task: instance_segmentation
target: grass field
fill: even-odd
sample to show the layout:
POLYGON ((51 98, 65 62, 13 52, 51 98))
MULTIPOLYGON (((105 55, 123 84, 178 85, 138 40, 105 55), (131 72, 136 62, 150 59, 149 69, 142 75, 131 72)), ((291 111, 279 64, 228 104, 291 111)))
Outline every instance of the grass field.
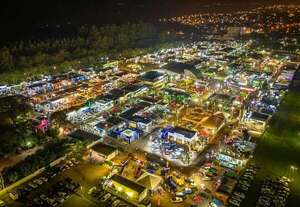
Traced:
POLYGON ((293 90, 288 92, 287 96, 284 99, 278 111, 274 116, 270 123, 268 128, 265 133, 259 141, 254 157, 255 163, 261 168, 258 172, 254 183, 241 207, 254 207, 258 197, 262 180, 268 176, 284 176, 289 177, 292 181, 290 185, 291 189, 291 195, 288 200, 287 207, 300 207, 300 91, 293 90), (295 166, 299 168, 298 170, 292 170, 290 166, 295 166))

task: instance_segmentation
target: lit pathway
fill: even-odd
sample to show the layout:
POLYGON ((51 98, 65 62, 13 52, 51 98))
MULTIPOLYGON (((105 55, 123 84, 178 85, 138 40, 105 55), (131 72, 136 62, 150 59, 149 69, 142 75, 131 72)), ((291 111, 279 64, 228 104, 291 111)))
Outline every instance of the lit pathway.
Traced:
POLYGON ((1 173, 3 169, 7 167, 12 166, 23 160, 28 156, 33 154, 38 150, 43 148, 43 145, 39 146, 37 146, 33 148, 23 152, 20 154, 12 154, 7 157, 0 160, 0 171, 1 173))

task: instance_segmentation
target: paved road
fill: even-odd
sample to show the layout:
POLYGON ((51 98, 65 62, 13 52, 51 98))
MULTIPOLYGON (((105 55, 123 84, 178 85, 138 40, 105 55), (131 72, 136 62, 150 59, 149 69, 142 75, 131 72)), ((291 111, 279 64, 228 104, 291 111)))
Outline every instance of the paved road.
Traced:
POLYGON ((5 168, 11 166, 12 166, 23 160, 28 156, 34 154, 35 154, 36 151, 43 148, 44 147, 42 144, 41 146, 37 146, 31 149, 25 151, 20 154, 12 154, 9 156, 0 160, 0 172, 5 168))

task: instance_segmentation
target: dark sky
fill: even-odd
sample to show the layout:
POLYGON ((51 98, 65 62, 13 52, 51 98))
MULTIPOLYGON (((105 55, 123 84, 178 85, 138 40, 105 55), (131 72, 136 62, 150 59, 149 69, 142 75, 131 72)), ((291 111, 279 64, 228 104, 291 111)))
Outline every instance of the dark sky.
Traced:
MULTIPOLYGON (((8 40, 12 41, 25 38, 35 38, 38 36, 43 36, 43 31, 48 34, 47 30, 63 30, 60 28, 74 27, 75 29, 78 25, 87 24, 96 24, 100 25, 104 24, 129 22, 139 20, 154 20, 161 16, 174 16, 179 14, 190 13, 198 11, 228 11, 253 7, 259 4, 272 4, 272 2, 280 2, 280 0, 248 0, 246 4, 244 0, 41 0, 37 1, 27 0, 11 0, 5 5, 1 5, 0 15, 1 27, 0 41, 3 42, 8 40), (49 25, 48 29, 43 28, 45 25, 49 25), (59 29, 56 25, 62 25, 59 29)), ((300 0, 285 0, 284 2, 300 2, 300 0)))

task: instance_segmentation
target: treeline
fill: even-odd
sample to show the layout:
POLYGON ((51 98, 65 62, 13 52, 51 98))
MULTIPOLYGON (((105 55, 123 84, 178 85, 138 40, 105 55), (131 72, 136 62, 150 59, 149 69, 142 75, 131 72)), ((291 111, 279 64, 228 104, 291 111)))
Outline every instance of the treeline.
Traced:
POLYGON ((70 146, 70 144, 77 144, 78 141, 77 141, 65 139, 63 140, 59 140, 53 143, 46 145, 44 149, 39 150, 34 154, 27 157, 22 161, 15 165, 4 169, 2 172, 2 174, 5 185, 8 185, 13 183, 20 179, 21 179, 29 175, 39 169, 43 167, 47 166, 53 161, 65 155, 65 154, 68 150, 70 146))
POLYGON ((67 66, 76 66, 74 62, 84 64, 88 64, 96 60, 101 56, 108 55, 113 55, 121 52, 127 49, 127 55, 131 55, 129 51, 133 51, 137 48, 143 48, 151 46, 151 45, 166 42, 172 38, 168 32, 160 30, 150 24, 144 23, 137 23, 135 24, 113 25, 100 27, 92 26, 82 26, 75 37, 56 40, 51 40, 36 42, 32 41, 26 42, 19 42, 5 46, 0 49, 0 73, 2 74, 14 72, 16 75, 19 71, 26 76, 26 72, 30 74, 30 70, 43 71, 49 66, 52 66, 53 70, 61 70, 54 67, 63 63, 67 66))

